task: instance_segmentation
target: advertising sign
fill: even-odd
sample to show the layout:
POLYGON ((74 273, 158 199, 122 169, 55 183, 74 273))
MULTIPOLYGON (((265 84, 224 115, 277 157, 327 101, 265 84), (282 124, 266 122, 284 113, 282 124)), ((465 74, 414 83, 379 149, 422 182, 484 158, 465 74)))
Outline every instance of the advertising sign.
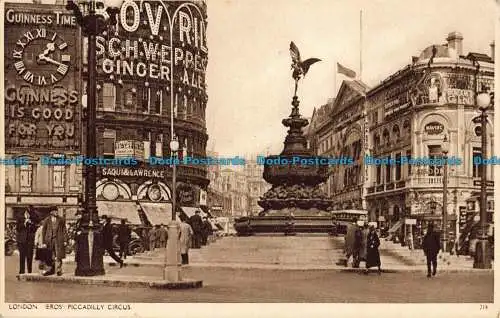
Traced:
POLYGON ((136 81, 140 78, 149 93, 142 96, 156 96, 156 92, 151 92, 152 89, 162 90, 161 100, 174 105, 175 109, 179 112, 189 109, 200 108, 200 104, 206 102, 205 89, 205 75, 207 64, 206 9, 204 4, 200 1, 134 1, 126 0, 122 5, 118 14, 117 32, 97 37, 98 72, 100 76, 115 80, 120 84, 126 83, 130 80, 136 81))
POLYGON ((29 6, 7 3, 4 14, 5 26, 5 89, 4 93, 5 107, 5 145, 7 150, 16 150, 33 152, 50 150, 69 151, 78 151, 80 146, 80 83, 76 69, 78 62, 78 45, 79 35, 75 19, 60 6, 41 5, 37 6, 29 6))
POLYGON ((432 122, 425 125, 424 130, 427 134, 432 135, 438 134, 442 133, 444 129, 444 125, 438 122, 432 122))

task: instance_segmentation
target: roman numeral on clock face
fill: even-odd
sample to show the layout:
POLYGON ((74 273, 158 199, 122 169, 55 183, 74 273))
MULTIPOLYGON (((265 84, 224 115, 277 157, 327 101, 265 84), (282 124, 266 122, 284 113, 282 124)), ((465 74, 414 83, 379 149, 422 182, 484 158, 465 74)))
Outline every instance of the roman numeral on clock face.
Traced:
POLYGON ((61 61, 64 62, 70 62, 71 58, 71 56, 67 54, 62 54, 61 57, 61 61))
POLYGON ((69 67, 67 65, 63 64, 62 64, 58 67, 57 72, 61 74, 61 75, 65 75, 68 71, 69 67))
POLYGON ((25 66, 23 61, 19 61, 14 64, 15 68, 20 75, 25 69, 25 66))
POLYGON ((46 29, 40 28, 42 29, 38 29, 36 30, 37 32, 37 38, 45 38, 47 36, 47 32, 46 29))
POLYGON ((34 77, 34 75, 29 71, 27 71, 24 75, 24 77, 23 77, 25 81, 27 81, 31 83, 33 83, 34 77))
POLYGON ((60 50, 64 50, 68 45, 66 42, 61 44, 60 43, 59 48, 60 50))
POLYGON ((38 79, 38 85, 45 85, 47 84, 46 80, 44 76, 39 76, 38 79))

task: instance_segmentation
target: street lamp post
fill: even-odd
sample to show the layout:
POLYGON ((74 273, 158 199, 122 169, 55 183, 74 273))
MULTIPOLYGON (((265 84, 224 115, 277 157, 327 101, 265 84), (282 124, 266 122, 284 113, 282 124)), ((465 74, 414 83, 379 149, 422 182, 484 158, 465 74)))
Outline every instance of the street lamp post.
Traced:
MULTIPOLYGON (((117 24, 116 15, 123 0, 106 0, 107 7, 106 12, 108 16, 106 17, 103 8, 98 7, 104 3, 96 0, 78 1, 68 0, 66 8, 73 11, 77 22, 81 27, 83 32, 88 38, 88 55, 87 65, 88 69, 87 90, 86 146, 86 157, 93 158, 97 157, 96 140, 96 108, 97 104, 96 95, 97 86, 96 57, 96 37, 105 31, 108 25, 113 25, 117 24)), ((89 276, 102 275, 105 273, 103 263, 103 244, 99 224, 98 213, 96 203, 96 193, 97 167, 92 165, 87 165, 85 168, 85 180, 84 207, 85 213, 82 219, 81 226, 81 234, 76 238, 78 255, 76 257, 77 266, 75 272, 75 276, 89 276)))
POLYGON ((447 161, 448 159, 449 145, 449 141, 446 134, 443 140, 442 149, 444 162, 443 181, 443 192, 442 215, 442 220, 443 242, 443 252, 446 253, 447 251, 447 241, 448 237, 447 233, 448 223, 447 199, 448 189, 448 165, 447 161))
MULTIPOLYGON (((485 165, 481 164, 480 168, 481 176, 480 207, 480 229, 478 242, 476 248, 476 255, 474 264, 474 268, 487 269, 492 268, 491 259, 491 255, 488 244, 487 204, 487 170, 485 165)), ((481 112, 480 119, 481 117, 481 150, 482 154, 481 156, 483 160, 487 158, 487 111, 490 105, 491 101, 490 95, 486 93, 481 93, 476 96, 476 101, 481 112)))
POLYGON ((178 244, 179 234, 179 225, 176 220, 176 160, 179 147, 179 143, 174 135, 173 107, 171 107, 171 134, 172 138, 170 144, 170 148, 173 156, 172 169, 172 192, 171 196, 172 206, 172 215, 170 224, 168 226, 168 235, 165 264, 163 276, 164 280, 171 282, 178 282, 181 280, 180 269, 180 253, 178 244))

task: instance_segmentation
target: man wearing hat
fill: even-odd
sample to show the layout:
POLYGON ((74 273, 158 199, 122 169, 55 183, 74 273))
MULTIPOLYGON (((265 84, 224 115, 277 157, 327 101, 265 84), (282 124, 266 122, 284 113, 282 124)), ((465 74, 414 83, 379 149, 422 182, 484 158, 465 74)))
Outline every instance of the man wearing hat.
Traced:
POLYGON ((65 257, 65 241, 66 227, 64 219, 58 216, 58 207, 55 206, 51 207, 49 216, 43 222, 42 227, 42 247, 48 248, 52 257, 47 265, 51 268, 42 274, 45 276, 52 275, 57 273, 58 277, 62 275, 62 261, 65 257))
POLYGON ((203 227, 203 221, 200 215, 200 211, 196 210, 194 215, 190 217, 189 222, 191 226, 194 233, 193 238, 193 249, 197 249, 201 248, 201 242, 203 227))
POLYGON ((113 243, 113 230, 111 222, 111 218, 106 215, 103 215, 102 218, 104 222, 103 233, 102 231, 104 249, 108 252, 109 256, 119 264, 120 264, 120 268, 124 266, 124 262, 121 258, 117 256, 114 250, 113 243))

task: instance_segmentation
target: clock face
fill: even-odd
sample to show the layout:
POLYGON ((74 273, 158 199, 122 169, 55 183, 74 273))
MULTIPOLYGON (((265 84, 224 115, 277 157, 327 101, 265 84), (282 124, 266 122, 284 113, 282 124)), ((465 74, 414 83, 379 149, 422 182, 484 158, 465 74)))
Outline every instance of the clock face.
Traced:
POLYGON ((51 31, 44 28, 39 28, 26 31, 16 43, 16 46, 12 53, 14 60, 14 66, 18 75, 30 84, 39 86, 52 85, 62 80, 69 70, 71 60, 71 56, 68 50, 68 44, 57 32, 51 31))

